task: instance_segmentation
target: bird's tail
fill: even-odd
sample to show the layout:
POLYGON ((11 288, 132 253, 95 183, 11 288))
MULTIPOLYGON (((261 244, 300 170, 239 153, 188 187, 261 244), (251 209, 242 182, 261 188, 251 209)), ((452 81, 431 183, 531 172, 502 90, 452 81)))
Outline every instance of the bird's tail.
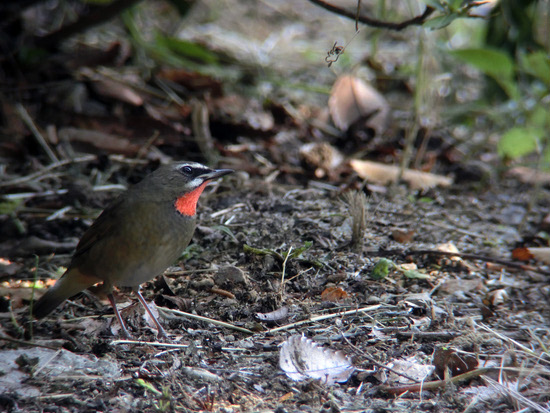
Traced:
POLYGON ((75 268, 66 271, 60 279, 58 279, 54 286, 49 289, 33 306, 33 315, 37 318, 41 318, 46 316, 67 299, 90 287, 100 281, 99 279, 85 275, 80 272, 75 268))

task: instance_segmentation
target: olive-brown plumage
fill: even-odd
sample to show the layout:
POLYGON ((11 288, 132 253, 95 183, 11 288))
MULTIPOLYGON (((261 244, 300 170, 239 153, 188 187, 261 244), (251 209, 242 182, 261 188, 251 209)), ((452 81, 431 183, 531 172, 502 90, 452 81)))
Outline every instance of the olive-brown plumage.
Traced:
POLYGON ((80 240, 67 271, 34 305, 33 314, 40 319, 48 314, 65 300, 97 283, 103 282, 102 290, 106 291, 125 336, 130 336, 117 309, 112 292, 113 286, 124 287, 132 287, 138 298, 157 325, 159 336, 165 336, 164 330, 153 315, 139 291, 140 284, 152 279, 162 272, 177 259, 192 238, 196 223, 195 211, 198 199, 204 188, 209 181, 232 172, 226 169, 214 170, 198 163, 186 162, 161 167, 122 194, 104 210, 80 240))

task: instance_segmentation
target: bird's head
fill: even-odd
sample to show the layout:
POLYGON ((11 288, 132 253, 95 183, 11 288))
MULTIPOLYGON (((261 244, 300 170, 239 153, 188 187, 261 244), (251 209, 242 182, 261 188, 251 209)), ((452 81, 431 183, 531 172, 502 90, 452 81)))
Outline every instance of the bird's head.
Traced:
POLYGON ((193 162, 181 162, 168 165, 162 166, 146 177, 131 189, 152 200, 161 202, 168 201, 173 202, 175 207, 181 214, 190 216, 195 215, 197 202, 206 185, 210 181, 233 172, 231 169, 212 169, 199 163, 193 162))

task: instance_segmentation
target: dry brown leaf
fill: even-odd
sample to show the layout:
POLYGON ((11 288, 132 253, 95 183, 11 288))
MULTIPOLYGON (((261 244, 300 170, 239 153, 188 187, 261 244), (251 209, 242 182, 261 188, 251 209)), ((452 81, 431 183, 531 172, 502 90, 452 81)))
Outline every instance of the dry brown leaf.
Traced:
POLYGON ((349 298, 349 294, 341 288, 340 287, 336 287, 332 286, 334 287, 328 287, 322 292, 321 297, 322 301, 335 302, 340 301, 349 298))
MULTIPOLYGON (((399 167, 395 165, 388 165, 375 162, 354 159, 350 161, 350 165, 360 177, 374 183, 383 184, 387 184, 391 182, 396 181, 399 175, 399 167)), ((402 179, 410 185, 412 189, 426 189, 438 186, 449 187, 453 182, 452 178, 416 170, 406 169, 403 174, 402 179)))
POLYGON ((517 178, 520 182, 524 183, 533 184, 550 184, 550 173, 541 171, 534 169, 522 166, 518 166, 513 168, 509 170, 507 175, 517 178))
POLYGON ((533 254, 529 251, 529 248, 525 247, 517 247, 519 248, 515 248, 512 252, 512 257, 517 260, 524 261, 528 261, 534 258, 533 254))
POLYGON ((408 231, 401 229, 396 229, 392 231, 392 238, 399 243, 408 243, 412 241, 415 234, 415 230, 408 230, 408 231))
POLYGON ((188 71, 180 68, 174 69, 168 69, 166 68, 159 71, 156 76, 161 79, 176 83, 191 91, 197 92, 208 93, 213 97, 219 97, 223 95, 223 86, 222 82, 208 75, 202 74, 201 73, 188 71))
POLYGON ((136 106, 142 106, 144 101, 142 97, 130 87, 114 80, 110 79, 102 79, 91 83, 96 93, 105 97, 111 98, 136 106))
POLYGON ((127 139, 122 137, 105 133, 98 131, 68 127, 60 129, 58 133, 60 140, 70 142, 77 142, 84 143, 92 147, 112 153, 125 154, 123 155, 132 156, 139 152, 140 146, 132 143, 127 139))
POLYGON ((375 89, 370 85, 358 78, 350 75, 345 75, 338 78, 334 84, 331 93, 328 104, 331 115, 335 125, 340 129, 345 131, 355 122, 361 118, 365 118, 366 122, 366 126, 373 128, 377 133, 381 133, 386 127, 389 113, 389 106, 385 98, 375 89))
POLYGON ((449 371, 452 377, 471 371, 479 365, 477 358, 473 355, 464 353, 451 348, 441 347, 435 350, 433 357, 433 364, 436 368, 436 374, 442 379, 446 379, 445 374, 446 370, 449 371))

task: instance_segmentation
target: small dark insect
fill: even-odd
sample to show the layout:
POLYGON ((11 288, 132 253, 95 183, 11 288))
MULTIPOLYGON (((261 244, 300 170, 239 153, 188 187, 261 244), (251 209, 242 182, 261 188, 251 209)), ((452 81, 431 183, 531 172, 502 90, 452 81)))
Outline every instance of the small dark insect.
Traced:
POLYGON ((328 67, 331 67, 332 63, 336 62, 339 58, 341 54, 345 51, 345 47, 343 46, 337 46, 337 42, 335 42, 332 48, 332 49, 327 52, 327 57, 326 55, 325 60, 328 64, 328 67))

